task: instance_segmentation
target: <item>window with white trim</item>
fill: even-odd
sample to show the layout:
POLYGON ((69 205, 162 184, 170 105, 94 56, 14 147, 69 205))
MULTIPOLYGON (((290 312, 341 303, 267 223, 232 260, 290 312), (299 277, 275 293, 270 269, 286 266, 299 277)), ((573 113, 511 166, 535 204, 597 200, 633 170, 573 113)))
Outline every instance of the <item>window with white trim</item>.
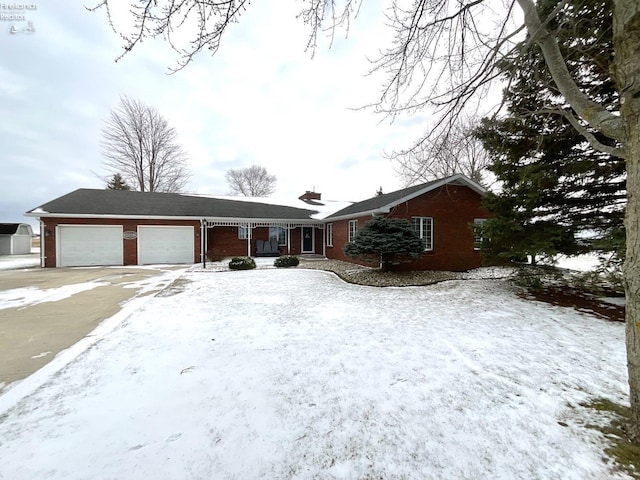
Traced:
POLYGON ((329 246, 333 246, 333 225, 334 224, 330 223, 326 225, 326 245, 329 246))
POLYGON ((429 251, 433 250, 433 221, 432 217, 413 217, 412 220, 414 230, 420 237, 424 243, 424 250, 429 251))
POLYGON ((238 226, 238 239, 245 240, 249 238, 248 235, 248 227, 246 226, 238 226))
POLYGON ((279 226, 269 226, 269 236, 270 240, 277 239, 279 246, 284 246, 287 244, 286 235, 286 228, 279 226))
POLYGON ((357 233, 358 227, 358 221, 356 220, 350 220, 348 226, 348 242, 352 242, 354 239, 357 233))
POLYGON ((482 246, 483 241, 482 228, 487 219, 476 218, 473 225, 474 241, 474 249, 479 250, 482 246))

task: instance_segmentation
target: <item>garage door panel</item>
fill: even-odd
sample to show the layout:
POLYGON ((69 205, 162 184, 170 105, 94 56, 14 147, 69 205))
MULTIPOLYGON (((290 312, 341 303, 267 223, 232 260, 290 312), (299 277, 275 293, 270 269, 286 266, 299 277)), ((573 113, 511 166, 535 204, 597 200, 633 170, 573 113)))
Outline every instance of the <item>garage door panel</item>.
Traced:
POLYGON ((57 240, 58 250, 58 266, 62 267, 79 266, 113 265, 123 265, 123 251, 122 226, 58 226, 57 240))
POLYGON ((190 264, 194 262, 194 231, 193 227, 177 226, 138 226, 138 264, 190 264))

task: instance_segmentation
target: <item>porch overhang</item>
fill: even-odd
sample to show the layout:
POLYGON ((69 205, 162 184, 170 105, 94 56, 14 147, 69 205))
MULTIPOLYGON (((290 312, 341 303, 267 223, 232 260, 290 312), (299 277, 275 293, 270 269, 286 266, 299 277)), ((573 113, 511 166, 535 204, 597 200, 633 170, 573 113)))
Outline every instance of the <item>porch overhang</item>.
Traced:
POLYGON ((247 256, 251 256, 252 231, 254 228, 277 227, 284 228, 287 232, 286 248, 287 252, 291 252, 290 231, 296 228, 305 227, 313 227, 324 230, 325 226, 324 221, 299 219, 266 219, 244 218, 206 217, 201 219, 201 254, 203 265, 206 265, 206 257, 207 233, 210 228, 221 227, 241 227, 247 229, 247 236, 246 240, 247 246, 247 256))
POLYGON ((282 227, 287 229, 291 229, 305 226, 310 227, 314 227, 324 229, 324 222, 316 220, 311 220, 307 221, 303 220, 266 219, 241 219, 219 218, 205 218, 201 220, 203 227, 210 228, 218 226, 239 226, 247 228, 268 227, 282 227))

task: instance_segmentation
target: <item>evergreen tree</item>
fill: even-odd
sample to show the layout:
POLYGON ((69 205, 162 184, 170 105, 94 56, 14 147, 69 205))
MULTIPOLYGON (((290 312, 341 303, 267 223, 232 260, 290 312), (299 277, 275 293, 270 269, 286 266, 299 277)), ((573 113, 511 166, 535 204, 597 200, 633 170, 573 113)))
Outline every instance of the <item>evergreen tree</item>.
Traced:
POLYGON ((125 181, 119 173, 117 173, 108 181, 106 189, 117 190, 130 190, 130 187, 125 181))
POLYGON ((409 261, 418 257, 424 250, 424 242, 414 230, 410 222, 404 219, 378 217, 374 217, 359 230, 352 242, 346 244, 344 248, 345 254, 353 258, 361 258, 372 261, 379 261, 382 270, 387 271, 393 263, 409 261))
MULTIPOLYGON (((499 257, 516 257, 578 253, 590 249, 615 250, 623 237, 623 216, 625 200, 625 166, 623 160, 595 150, 575 129, 561 112, 568 108, 552 80, 538 46, 528 47, 524 43, 519 46, 517 58, 503 62, 501 67, 510 84, 502 96, 508 109, 508 117, 496 120, 484 119, 476 133, 492 157, 490 169, 502 184, 503 190, 499 196, 486 196, 485 207, 495 214, 483 227, 484 253, 489 261, 499 257)), ((580 88, 613 109, 617 102, 617 95, 608 68, 612 61, 612 0, 588 0, 549 20, 549 28, 555 32, 570 71, 580 82, 580 88)), ((545 0, 538 3, 541 18, 545 18, 558 4, 558 0, 545 0)), ((591 134, 604 144, 608 141, 592 129, 591 134)))

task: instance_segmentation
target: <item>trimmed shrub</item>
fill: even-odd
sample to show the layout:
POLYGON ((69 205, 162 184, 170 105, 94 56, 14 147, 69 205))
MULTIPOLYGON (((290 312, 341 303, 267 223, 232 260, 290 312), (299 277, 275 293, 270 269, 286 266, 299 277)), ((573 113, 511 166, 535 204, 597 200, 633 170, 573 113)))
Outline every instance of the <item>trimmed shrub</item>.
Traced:
POLYGON ((256 264, 253 258, 249 257, 233 257, 228 265, 231 270, 247 270, 256 268, 256 264))
POLYGON ((294 267, 299 265, 299 259, 295 256, 285 255, 277 258, 274 262, 274 266, 279 268, 283 268, 294 267))
POLYGON ((212 262, 218 262, 223 260, 225 255, 223 251, 219 249, 215 248, 210 248, 206 253, 207 259, 212 262))

